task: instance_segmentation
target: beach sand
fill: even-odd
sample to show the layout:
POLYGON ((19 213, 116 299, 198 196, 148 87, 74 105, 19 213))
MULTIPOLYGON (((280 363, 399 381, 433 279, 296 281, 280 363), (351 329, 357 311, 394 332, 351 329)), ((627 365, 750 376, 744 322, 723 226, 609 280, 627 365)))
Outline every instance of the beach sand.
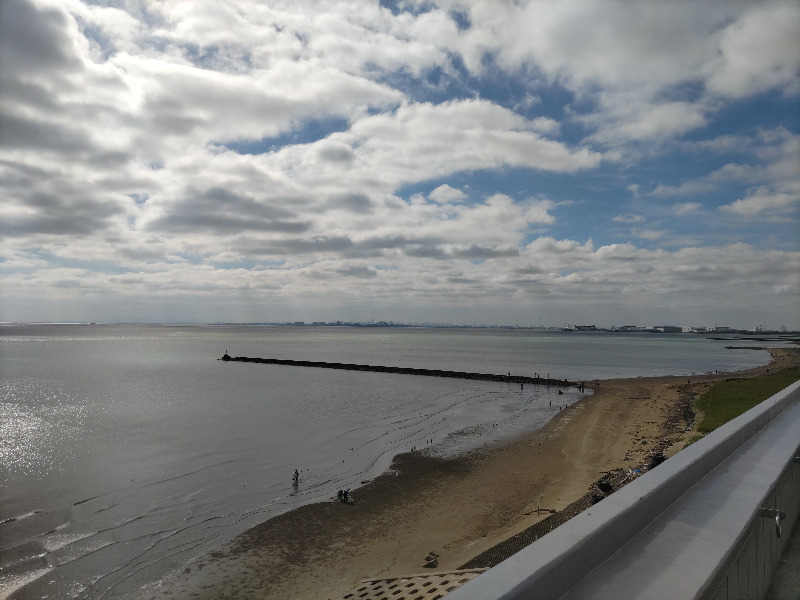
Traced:
POLYGON ((571 407, 558 412, 544 428, 516 440, 477 450, 456 459, 438 459, 418 452, 397 457, 390 471, 355 491, 352 505, 332 501, 302 507, 252 528, 223 547, 193 562, 184 572, 166 580, 149 598, 233 599, 244 598, 316 599, 339 598, 365 579, 458 569, 475 557, 548 516, 587 496, 593 485, 611 471, 624 474, 648 464, 655 453, 675 454, 688 438, 684 409, 688 402, 717 381, 735 377, 745 377, 800 364, 800 351, 781 349, 772 351, 773 359, 769 366, 747 371, 696 376, 604 380, 590 386, 593 392, 571 407), (435 570, 422 568, 429 551, 439 555, 435 570))

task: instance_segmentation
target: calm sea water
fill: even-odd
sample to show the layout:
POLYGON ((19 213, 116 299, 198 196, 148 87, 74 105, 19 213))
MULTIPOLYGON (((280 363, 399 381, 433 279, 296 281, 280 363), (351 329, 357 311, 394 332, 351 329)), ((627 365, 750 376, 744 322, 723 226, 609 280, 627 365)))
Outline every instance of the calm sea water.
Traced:
POLYGON ((118 598, 138 596, 170 572, 259 522, 304 503, 329 500, 339 488, 353 488, 385 471, 396 453, 425 448, 439 454, 457 453, 540 427, 561 407, 581 398, 575 389, 560 395, 553 388, 462 380, 216 361, 225 352, 235 355, 544 376, 580 380, 738 370, 768 363, 769 354, 764 350, 725 351, 726 342, 688 335, 618 334, 498 330, 170 326, 1 325, 0 334, 0 598, 118 598), (290 476, 296 467, 301 471, 301 482, 294 488, 290 476))

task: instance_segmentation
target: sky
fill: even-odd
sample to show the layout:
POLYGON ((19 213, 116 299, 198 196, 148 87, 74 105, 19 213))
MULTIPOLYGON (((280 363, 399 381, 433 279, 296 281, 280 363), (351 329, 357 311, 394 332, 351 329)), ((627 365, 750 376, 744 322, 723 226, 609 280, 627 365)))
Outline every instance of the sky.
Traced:
POLYGON ((582 0, 390 1, 158 1, 0 0, 0 321, 190 322, 379 321, 481 325, 669 325, 800 329, 800 2, 582 0))

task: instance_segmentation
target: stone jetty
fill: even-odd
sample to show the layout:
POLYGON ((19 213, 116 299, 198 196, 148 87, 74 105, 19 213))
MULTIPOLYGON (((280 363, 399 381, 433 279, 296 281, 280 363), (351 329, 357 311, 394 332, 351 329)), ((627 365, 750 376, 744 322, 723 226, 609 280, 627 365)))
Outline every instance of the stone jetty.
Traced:
POLYGON ((508 374, 475 373, 445 370, 386 366, 328 362, 249 357, 232 357, 226 353, 220 360, 234 362, 243 362, 289 366, 323 368, 356 371, 363 371, 450 378, 503 382, 525 384, 545 385, 563 387, 580 387, 580 383, 564 380, 508 374))

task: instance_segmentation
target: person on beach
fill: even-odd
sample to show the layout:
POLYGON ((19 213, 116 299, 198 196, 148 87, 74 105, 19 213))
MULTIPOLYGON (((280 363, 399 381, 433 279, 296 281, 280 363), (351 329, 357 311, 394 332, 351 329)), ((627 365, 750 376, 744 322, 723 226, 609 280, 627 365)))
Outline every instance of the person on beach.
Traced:
POLYGON ((297 484, 299 481, 299 472, 296 468, 293 475, 293 480, 294 484, 297 484))

